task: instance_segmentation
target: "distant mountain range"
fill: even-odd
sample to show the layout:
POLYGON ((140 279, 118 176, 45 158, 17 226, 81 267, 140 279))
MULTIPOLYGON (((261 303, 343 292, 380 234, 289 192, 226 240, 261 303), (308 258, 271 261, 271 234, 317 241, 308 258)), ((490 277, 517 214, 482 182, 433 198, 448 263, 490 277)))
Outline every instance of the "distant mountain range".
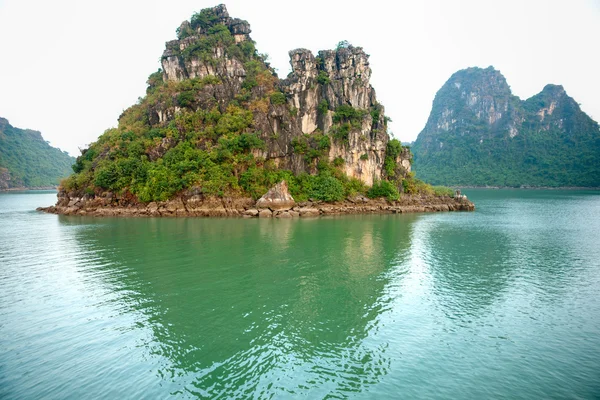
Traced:
POLYGON ((418 178, 436 184, 463 186, 497 186, 600 187, 600 130, 598 124, 582 111, 576 101, 567 95, 563 87, 558 85, 548 85, 538 94, 524 101, 513 95, 503 75, 492 67, 484 68, 470 68, 455 72, 436 94, 428 121, 411 148, 414 154, 414 168, 418 178))
POLYGON ((11 126, 7 120, 0 117, 0 190, 23 187, 30 188, 50 187, 58 185, 61 179, 73 172, 71 166, 75 159, 59 149, 51 146, 44 140, 40 132, 27 129, 21 129, 11 126))

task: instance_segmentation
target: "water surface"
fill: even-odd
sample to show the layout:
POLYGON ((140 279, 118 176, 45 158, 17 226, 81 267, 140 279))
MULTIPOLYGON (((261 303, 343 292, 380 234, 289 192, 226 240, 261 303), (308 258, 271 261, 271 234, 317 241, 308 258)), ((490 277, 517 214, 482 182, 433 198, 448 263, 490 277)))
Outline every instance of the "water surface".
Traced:
POLYGON ((474 213, 353 216, 292 220, 230 219, 121 219, 55 216, 32 211, 38 206, 54 203, 55 192, 0 193, 0 398, 262 398, 597 398, 600 394, 600 193, 583 191, 465 190, 478 207, 474 213))

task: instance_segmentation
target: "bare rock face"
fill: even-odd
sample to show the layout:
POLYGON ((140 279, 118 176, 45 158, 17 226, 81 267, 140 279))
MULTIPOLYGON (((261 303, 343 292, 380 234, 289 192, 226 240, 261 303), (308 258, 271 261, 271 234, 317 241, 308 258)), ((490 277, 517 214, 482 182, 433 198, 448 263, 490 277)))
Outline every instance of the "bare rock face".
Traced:
MULTIPOLYGON (((215 46, 209 55, 198 55, 190 52, 188 48, 195 45, 199 40, 207 37, 209 33, 209 27, 201 25, 194 27, 189 21, 184 21, 178 30, 180 39, 167 42, 161 61, 163 71, 163 80, 168 81, 180 81, 185 79, 202 78, 213 74, 241 84, 246 74, 243 64, 236 58, 229 55, 226 48, 222 45, 215 46)), ((251 40, 249 35, 251 31, 250 26, 247 21, 230 17, 225 6, 221 4, 209 10, 214 18, 212 25, 224 25, 232 34, 236 44, 251 40)))
MULTIPOLYGON (((361 113, 360 120, 354 122, 345 139, 332 141, 328 156, 330 161, 340 157, 344 162, 344 168, 347 175, 361 180, 369 186, 376 179, 381 179, 388 139, 384 107, 377 103, 375 92, 369 82, 371 74, 367 55, 362 48, 349 45, 335 50, 320 51, 316 59, 308 49, 298 49, 290 51, 290 60, 292 72, 287 79, 281 82, 281 88, 288 96, 291 108, 298 110, 296 128, 303 134, 312 134, 317 132, 332 136, 340 128, 334 117, 339 106, 349 106, 361 113)), ((295 172, 299 172, 297 164, 291 166, 295 172)))
POLYGON ((296 203, 290 193, 286 182, 283 181, 277 184, 258 200, 256 204, 256 208, 261 209, 269 209, 273 211, 280 210, 289 210, 294 207, 296 203))

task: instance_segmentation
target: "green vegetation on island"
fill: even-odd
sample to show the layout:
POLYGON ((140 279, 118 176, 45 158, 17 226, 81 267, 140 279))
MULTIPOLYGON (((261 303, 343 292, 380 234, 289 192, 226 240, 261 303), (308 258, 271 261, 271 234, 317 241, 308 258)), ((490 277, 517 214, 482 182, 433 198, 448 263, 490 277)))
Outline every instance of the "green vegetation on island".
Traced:
POLYGON ((51 146, 44 140, 40 132, 27 129, 21 129, 11 126, 6 119, 0 117, 0 189, 21 188, 19 187, 33 188, 57 186, 61 179, 69 175, 73 163, 75 159, 59 149, 51 146))
MULTIPOLYGON (((187 189, 208 196, 258 198, 279 181, 286 180, 291 193, 298 202, 309 199, 336 201, 359 194, 397 200, 402 193, 452 194, 450 190, 431 187, 417 179, 397 162, 402 156, 410 160, 410 151, 397 140, 389 140, 385 128, 387 120, 380 105, 374 105, 370 109, 359 109, 348 104, 330 105, 324 96, 318 105, 318 116, 331 116, 332 126, 326 133, 317 128, 313 132, 304 134, 297 128, 300 124, 299 111, 290 98, 290 89, 282 84, 247 34, 251 31, 246 22, 230 18, 222 6, 200 11, 178 29, 178 40, 169 42, 162 59, 168 70, 178 68, 176 74, 161 69, 149 76, 147 94, 120 116, 118 126, 106 131, 78 157, 73 167, 74 174, 62 182, 64 191, 92 195, 113 192, 124 198, 145 203, 168 200, 187 189), (384 138, 385 165, 371 187, 355 177, 349 177, 344 168, 349 158, 350 136, 358 137, 360 143, 370 140, 370 134, 384 138), (329 154, 333 146, 343 150, 342 156, 331 158, 329 154), (368 121, 372 133, 360 133, 368 121), (286 129, 272 130, 274 124, 287 125, 286 129), (209 74, 192 69, 199 64, 209 74), (278 151, 285 157, 270 156, 278 151)), ((331 83, 329 73, 322 69, 312 83, 313 87, 323 88, 331 83)), ((355 163, 369 163, 369 156, 366 151, 355 163)), ((339 49, 349 54, 354 48, 347 44, 339 49)))

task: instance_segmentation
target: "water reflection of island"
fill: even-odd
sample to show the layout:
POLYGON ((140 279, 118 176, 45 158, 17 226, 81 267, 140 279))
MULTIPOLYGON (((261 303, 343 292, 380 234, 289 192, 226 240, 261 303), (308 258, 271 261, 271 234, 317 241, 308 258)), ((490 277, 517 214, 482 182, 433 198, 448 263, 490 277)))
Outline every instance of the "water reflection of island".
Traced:
POLYGON ((431 279, 431 294, 442 311, 452 320, 469 320, 473 317, 485 314, 485 310, 495 303, 508 287, 515 265, 511 265, 512 252, 505 233, 488 227, 456 226, 458 221, 452 220, 445 223, 438 221, 431 223, 424 222, 416 225, 413 238, 413 256, 418 258, 431 279))
POLYGON ((152 356, 169 362, 159 361, 161 376, 182 390, 200 396, 266 396, 273 393, 288 394, 301 393, 319 397, 358 391, 379 380, 388 372, 389 364, 384 347, 364 341, 385 305, 383 293, 388 282, 392 260, 409 248, 411 226, 418 216, 357 216, 350 217, 296 221, 167 219, 127 219, 101 220, 102 229, 83 229, 78 234, 81 245, 97 249, 105 266, 103 273, 94 275, 121 293, 120 307, 144 314, 142 325, 152 330, 153 339, 144 345, 152 356))

